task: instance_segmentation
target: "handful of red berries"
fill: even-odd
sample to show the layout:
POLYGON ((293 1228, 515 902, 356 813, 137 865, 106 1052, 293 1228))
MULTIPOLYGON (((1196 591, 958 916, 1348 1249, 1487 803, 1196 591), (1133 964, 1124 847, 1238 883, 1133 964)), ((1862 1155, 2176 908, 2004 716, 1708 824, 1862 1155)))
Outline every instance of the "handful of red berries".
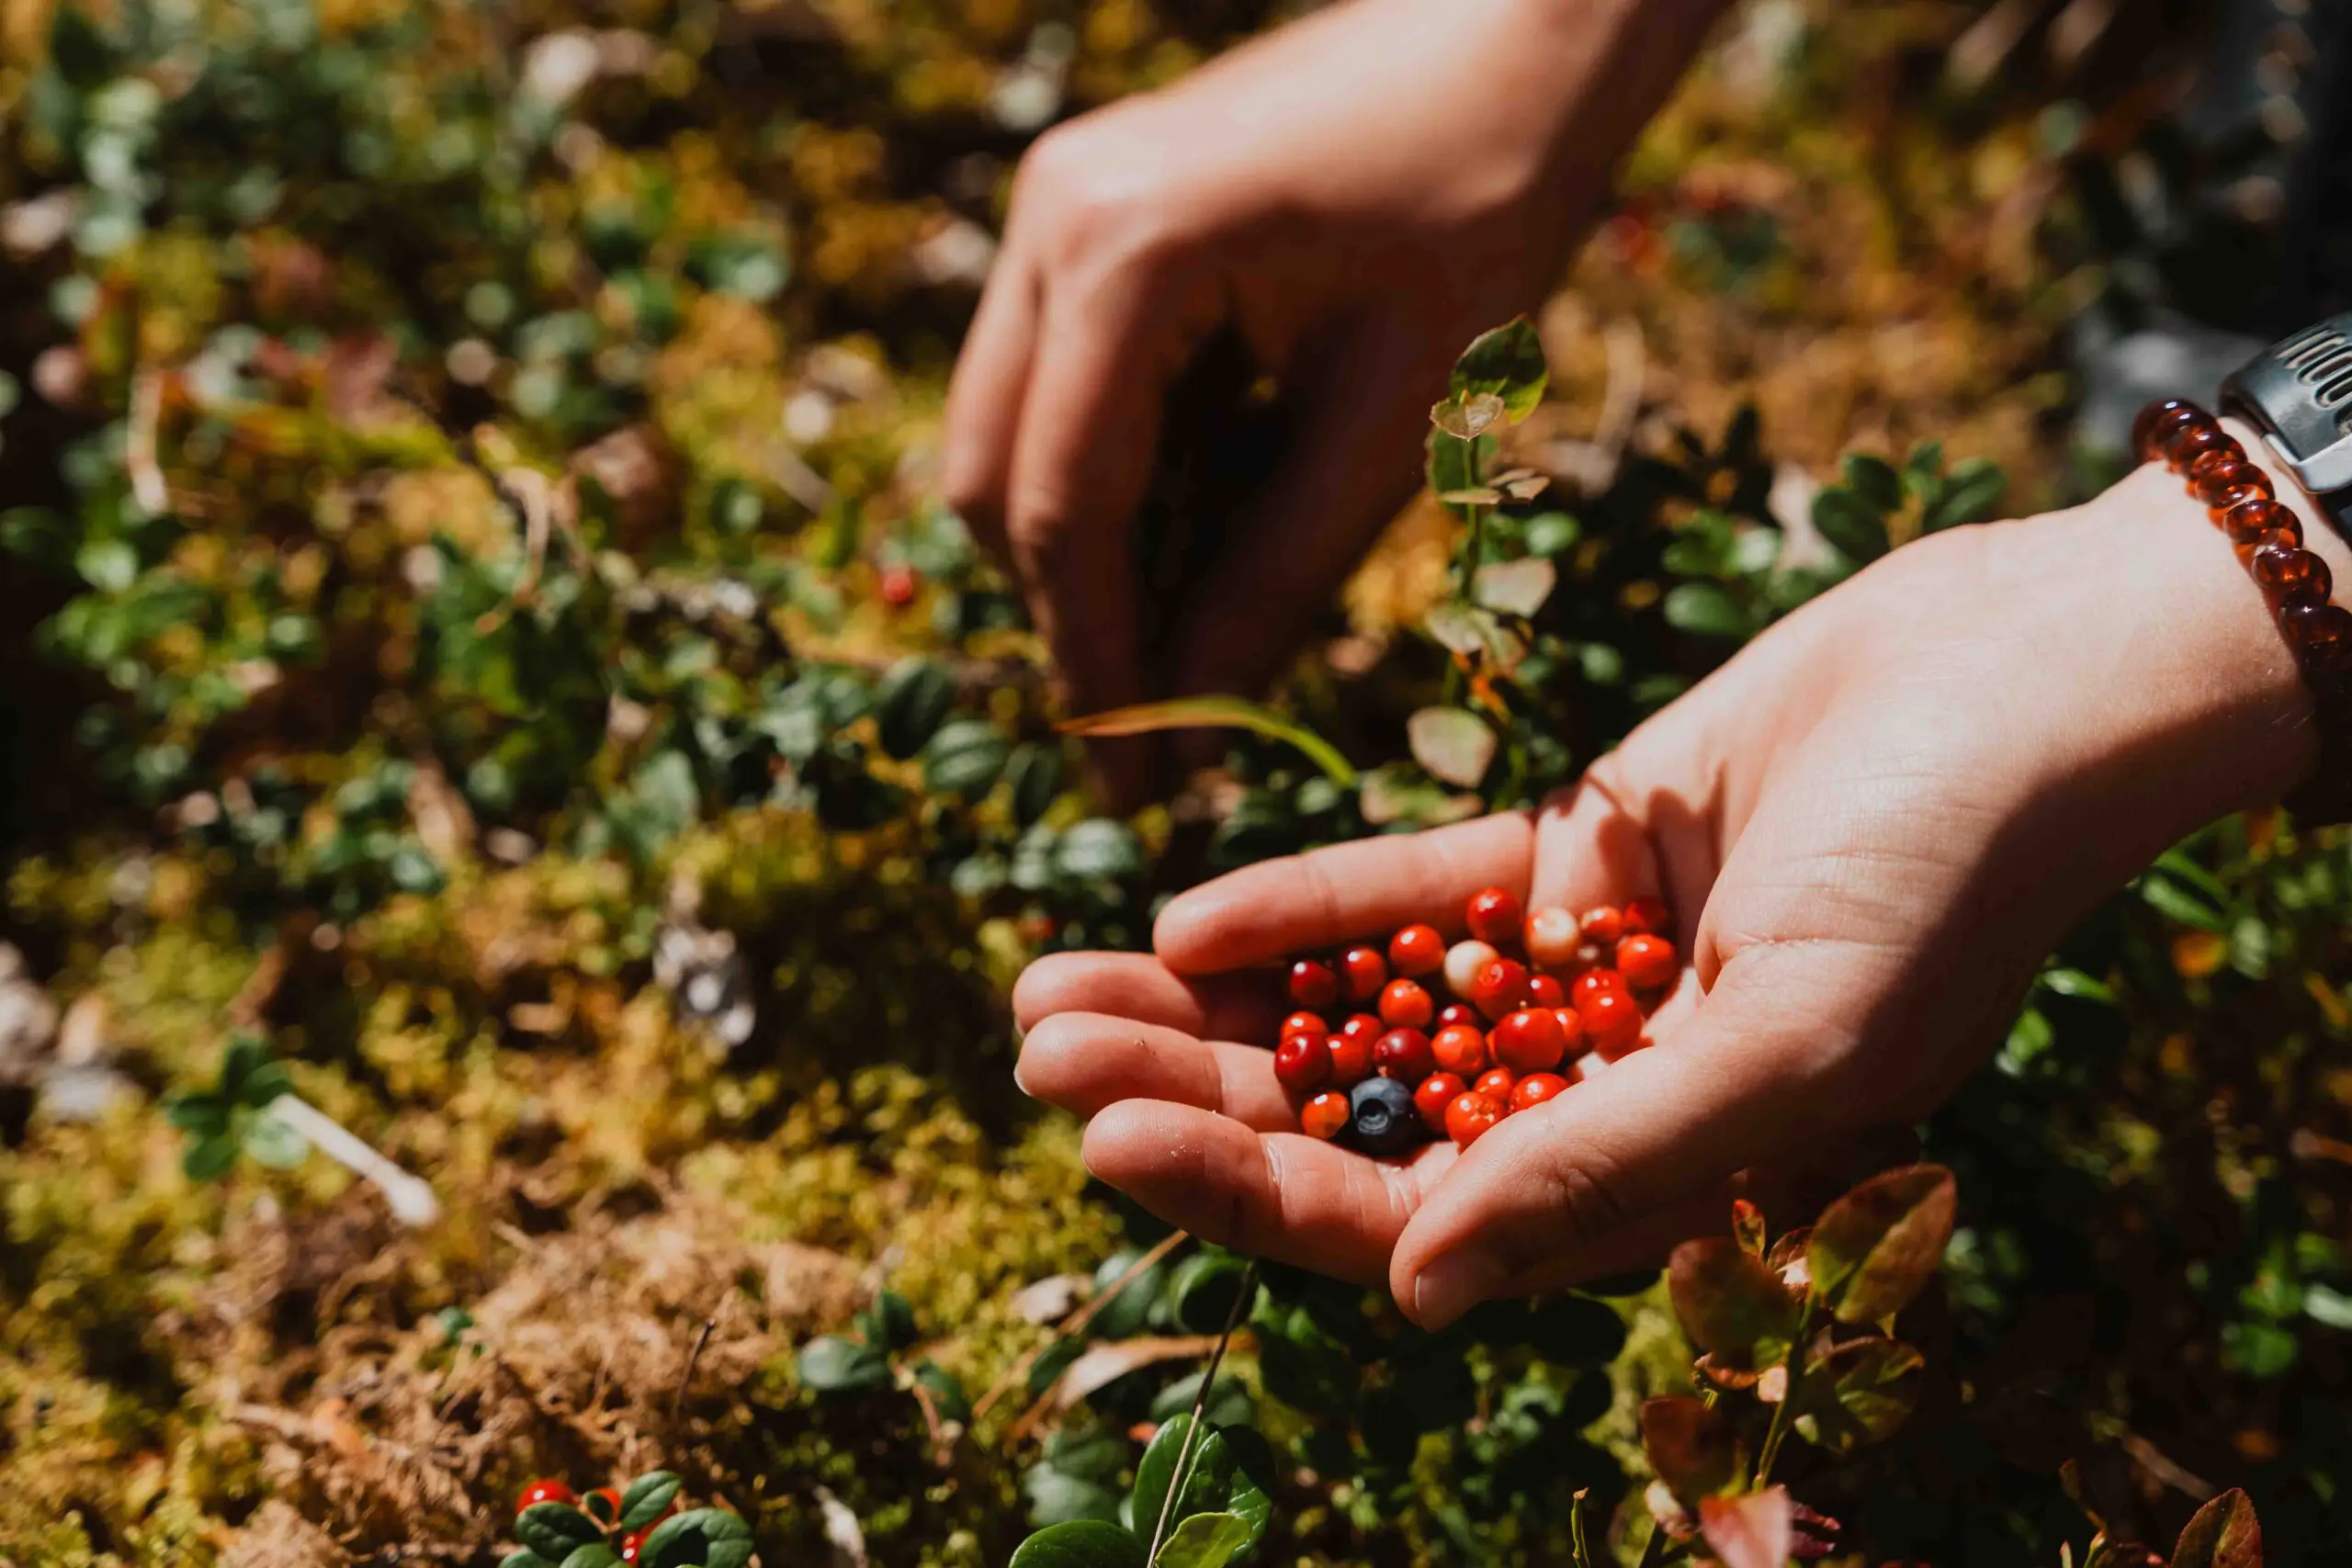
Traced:
POLYGON ((1502 888, 1487 888, 1467 902, 1468 938, 1449 945, 1434 927, 1415 923, 1394 933, 1385 949, 1359 943, 1329 959, 1301 958, 1291 965, 1286 983, 1295 1011, 1283 1022, 1272 1066, 1306 1133, 1376 1154, 1398 1154, 1437 1134, 1465 1147, 1498 1120, 1563 1093, 1583 1077, 1642 1046, 1645 1018, 1680 972, 1668 908, 1654 897, 1577 914, 1558 907, 1525 912, 1519 898, 1502 888))

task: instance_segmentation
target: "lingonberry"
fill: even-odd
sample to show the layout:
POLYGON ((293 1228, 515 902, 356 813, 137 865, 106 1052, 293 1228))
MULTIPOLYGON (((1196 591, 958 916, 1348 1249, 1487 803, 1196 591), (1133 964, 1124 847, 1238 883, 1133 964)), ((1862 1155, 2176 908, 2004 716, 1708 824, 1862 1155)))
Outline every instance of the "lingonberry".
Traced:
POLYGON ((1326 1090, 1311 1097, 1300 1111, 1300 1124, 1303 1131, 1311 1136, 1326 1140, 1336 1138, 1350 1126, 1351 1112, 1349 1094, 1339 1090, 1326 1090))
POLYGON ((616 1549, 616 1555, 619 1562, 625 1564, 634 1564, 639 1561, 649 1530, 631 1531, 623 1537, 616 1549))
POLYGON ((1552 1010, 1532 1008, 1511 1012, 1497 1024, 1489 1042, 1497 1064, 1521 1075, 1547 1072, 1558 1066, 1565 1053, 1565 1038, 1552 1010))
POLYGON ((1345 995, 1351 1002, 1360 1004, 1369 1003, 1378 997, 1389 977, 1386 961, 1377 948, 1358 944, 1346 950, 1340 960, 1340 972, 1345 995))
POLYGON ((1445 1114, 1445 1133, 1459 1147, 1467 1148, 1505 1113, 1502 1106, 1490 1095, 1475 1089, 1457 1096, 1447 1108, 1445 1114))
POLYGON ((910 568, 904 565, 892 565, 880 573, 878 585, 880 596, 887 604, 893 608, 904 608, 914 602, 920 585, 920 576, 910 568))
POLYGON ((1298 1008, 1317 1011, 1327 1011, 1338 1002, 1340 991, 1338 977, 1328 965, 1313 959, 1300 959, 1294 963, 1289 971, 1287 987, 1289 998, 1298 1008))
POLYGON ((578 1504, 577 1495, 560 1480, 543 1478, 531 1482, 519 1495, 516 1507, 518 1513, 542 1503, 578 1504))
POLYGON ((1442 1029, 1463 1025, 1482 1028, 1483 1021, 1476 1010, 1464 1003, 1457 1002, 1449 1004, 1439 1011, 1434 1021, 1437 1028, 1442 1029))
POLYGON ((1343 1022, 1337 1032, 1351 1040, 1359 1040, 1368 1048, 1387 1027, 1378 1017, 1371 1013, 1360 1012, 1351 1015, 1343 1022))
POLYGON ((1516 1076, 1506 1067, 1497 1066, 1479 1076, 1472 1084, 1472 1091, 1487 1097, 1506 1113, 1510 1097, 1516 1084, 1516 1076))
POLYGON ((1295 1034, 1307 1034, 1319 1038, 1331 1031, 1329 1024, 1320 1014, 1302 1010, 1292 1013, 1285 1018, 1280 1031, 1279 1038, 1286 1039, 1295 1034))
POLYGON ((1630 987, 1639 990, 1658 990, 1672 984, 1679 971, 1679 958, 1673 944, 1663 937, 1648 934, 1636 934, 1624 937, 1617 945, 1615 953, 1616 966, 1630 987))
POLYGON ((1284 1038, 1273 1053, 1273 1068, 1279 1084, 1294 1097, 1306 1097, 1324 1088, 1330 1082, 1333 1069, 1332 1058, 1324 1038, 1300 1034, 1284 1038))
POLYGON ((1355 1087, 1350 1095, 1354 1145, 1365 1152, 1377 1155, 1404 1152, 1419 1141, 1419 1116, 1409 1087, 1390 1077, 1370 1078, 1355 1087))
POLYGON ((1467 1086, 1463 1078, 1451 1072, 1441 1071, 1431 1075, 1414 1089, 1414 1107, 1424 1123, 1435 1135, 1446 1135, 1445 1114, 1453 1100, 1466 1091, 1467 1086))
POLYGON ((1481 966, 1472 983, 1468 999, 1489 1018, 1499 1018, 1524 1006, 1529 973, 1525 965, 1513 959, 1496 957, 1481 966))
POLYGON ((1437 973, 1443 966, 1446 946, 1441 933, 1427 924, 1415 924, 1401 929, 1390 940, 1387 956, 1390 966, 1396 975, 1416 978, 1437 973))
POLYGON ((1516 1112, 1553 1099, 1569 1087, 1568 1079, 1557 1074, 1549 1072, 1537 1072, 1521 1078, 1512 1090, 1509 1105, 1510 1111, 1516 1112))
POLYGON ((1429 1076, 1437 1066, 1429 1037, 1417 1029, 1400 1027, 1385 1033, 1374 1044, 1372 1056, 1374 1071, 1380 1077, 1415 1085, 1429 1076))
POLYGON ((1628 992, 1623 976, 1612 968, 1596 967, 1577 976, 1569 987, 1569 1004, 1580 1008, 1587 998, 1605 992, 1628 992))
POLYGON ((1474 1078, 1492 1065, 1487 1033, 1475 1025, 1456 1024, 1441 1029, 1431 1039, 1432 1056, 1442 1071, 1456 1075, 1466 1080, 1474 1078))
POLYGON ((1565 985, 1555 976, 1544 974, 1532 974, 1527 981, 1526 997, 1528 1006, 1552 1009, 1566 1005, 1567 998, 1565 985))
POLYGON ((1531 963, 1548 969, 1568 966, 1581 940, 1580 925, 1572 912, 1555 905, 1533 911, 1525 920, 1524 943, 1531 963))
POLYGON ((1473 937, 1495 944, 1515 942, 1521 939, 1524 916, 1523 905, 1515 895, 1501 887, 1489 887, 1472 895, 1466 908, 1466 922, 1473 937))
POLYGON ((1620 989, 1603 989, 1578 999, 1575 1005, 1592 1049, 1607 1059, 1615 1059, 1634 1048, 1640 1038, 1643 1021, 1640 1007, 1629 992, 1620 989))
POLYGON ((1473 984, 1480 969, 1499 955, 1495 948, 1483 941, 1468 940, 1454 944, 1448 950, 1443 966, 1445 983, 1456 997, 1469 1000, 1473 984))
POLYGON ((1325 1044, 1330 1066, 1330 1080, 1338 1089, 1349 1088, 1369 1076, 1372 1069, 1374 1037, 1343 1032, 1327 1037, 1325 1044))
POLYGON ((1589 1049, 1581 1015, 1571 1006, 1563 1006, 1553 1009, 1555 1018, 1561 1027, 1564 1040, 1564 1056, 1573 1058, 1589 1049))
POLYGON ((1379 996, 1379 1017, 1391 1027, 1426 1029, 1431 1022, 1435 1010, 1434 1001, 1420 985, 1410 979, 1396 979, 1388 983, 1379 996))
POLYGON ((622 1492, 617 1487, 606 1486, 593 1490, 583 1500, 583 1506, 593 1518, 608 1528, 619 1519, 622 1498, 622 1492))
POLYGON ((1581 917, 1580 925, 1583 936, 1589 941, 1610 948, 1623 935, 1623 919, 1622 911, 1614 906, 1600 906, 1588 911, 1581 917))
POLYGON ((1624 934, 1670 935, 1673 922, 1670 911, 1663 900, 1654 896, 1644 895, 1628 901, 1622 912, 1622 924, 1624 934))

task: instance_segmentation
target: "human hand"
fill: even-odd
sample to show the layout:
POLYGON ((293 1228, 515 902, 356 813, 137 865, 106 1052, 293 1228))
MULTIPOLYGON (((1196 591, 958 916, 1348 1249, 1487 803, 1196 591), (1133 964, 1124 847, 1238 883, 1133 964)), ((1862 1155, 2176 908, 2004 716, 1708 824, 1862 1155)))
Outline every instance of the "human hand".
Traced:
MULTIPOLYGON (((1016 992, 1027 1091, 1087 1116, 1087 1165, 1160 1216, 1218 1243, 1390 1289, 1409 1316, 1435 1327, 1487 1296, 1549 1288, 1657 1258, 1679 1237, 1719 1225, 1727 1182, 1770 1167, 1801 1166, 1870 1128, 1917 1119, 1978 1066, 1999 1041, 2044 954, 2073 921, 2180 835, 2228 809, 2275 798, 2314 764, 2310 702, 2285 639, 2226 542, 2173 477, 2151 466, 2086 507, 2017 524, 1956 530, 1899 550, 1788 618, 1595 763, 1579 785, 1543 810, 1334 847, 1242 870, 1179 897, 1158 921, 1155 955, 1062 955, 1034 965, 1016 992), (1650 1024, 1654 1043, 1553 1100, 1509 1117, 1465 1151, 1430 1145, 1405 1161, 1378 1160, 1299 1134, 1261 1048, 1282 1010, 1272 964, 1283 956, 1459 912, 1468 893, 1490 883, 1570 909, 1658 892, 1679 915, 1691 972, 1650 1024)), ((2306 536, 2345 581, 2352 562, 2327 525, 2307 514, 2306 536)))
MULTIPOLYGON (((1231 531, 1232 545, 1175 620, 1162 671, 1174 691, 1255 692, 1272 675, 1419 478, 1411 458, 1454 355, 1477 332, 1533 304, 1555 278, 1624 145, 1671 85, 1721 0, 1352 0, 1238 50, 1167 89, 1122 102, 1057 129, 1039 141, 1018 173, 1003 247, 956 368, 946 410, 942 486, 956 509, 1009 558, 1056 660, 1068 707, 1088 713, 1161 694, 1145 661, 1129 525, 1150 477, 1167 389, 1213 332, 1237 330, 1259 367, 1280 377, 1297 424, 1285 465, 1231 531)), ((1132 751, 1100 753, 1125 794, 1139 783, 1132 751)))

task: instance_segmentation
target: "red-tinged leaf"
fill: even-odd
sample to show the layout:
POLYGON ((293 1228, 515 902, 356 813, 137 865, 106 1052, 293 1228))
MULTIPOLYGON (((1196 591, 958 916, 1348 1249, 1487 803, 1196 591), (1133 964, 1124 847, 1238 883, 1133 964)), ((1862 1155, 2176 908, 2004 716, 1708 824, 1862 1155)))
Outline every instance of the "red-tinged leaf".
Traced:
POLYGON ((1797 1382, 1796 1431, 1808 1441, 1843 1455, 1862 1443, 1885 1439, 1904 1422, 1917 1401, 1925 1362, 1917 1349, 1894 1340, 1872 1337, 1834 1346, 1814 1359, 1797 1382))
POLYGON ((1799 1299, 1810 1289, 1810 1276, 1806 1255, 1813 1229, 1806 1225, 1785 1233, 1772 1243, 1764 1255, 1764 1262, 1799 1299))
POLYGON ((1732 1230, 1734 1237, 1745 1252, 1760 1258, 1766 1253, 1767 1236, 1765 1218, 1759 1207, 1746 1199, 1736 1199, 1733 1204, 1732 1230))
POLYGON ((1548 368, 1538 332, 1523 316, 1477 336, 1460 355, 1450 377, 1449 389, 1455 398, 1468 401, 1490 397, 1514 423, 1527 416, 1542 400, 1548 379, 1548 368))
POLYGON ((1811 1559, 1827 1556, 1838 1549, 1842 1528, 1838 1520, 1817 1512, 1800 1502, 1792 1502, 1792 1524, 1791 1556, 1800 1559, 1811 1559))
POLYGON ((1951 1173, 1939 1167, 1921 1165, 1888 1172, 1865 1182, 1826 1210, 1813 1228, 1807 1257, 1813 1292, 1843 1322, 1876 1322, 1891 1317, 1933 1277, 1952 1232, 1956 1209, 1956 1186, 1951 1173))
POLYGON ((1063 721, 1057 728, 1064 733, 1084 736, 1117 737, 1196 728, 1239 728, 1291 745, 1315 762, 1331 780, 1345 789, 1359 782, 1355 768, 1335 748, 1311 730, 1262 705, 1230 695, 1202 695, 1133 705, 1063 721))
POLYGON ((1170 1360, 1204 1356, 1216 1347, 1216 1336, 1150 1337, 1108 1342, 1092 1347, 1071 1362, 1057 1381, 1048 1396, 1055 1407, 1068 1410, 1109 1383, 1139 1369, 1170 1360))
POLYGON ((1431 423, 1447 434, 1464 441, 1474 440, 1504 420, 1509 410, 1502 398, 1487 392, 1473 392, 1467 395, 1456 396, 1432 406, 1430 415, 1431 423))
POLYGON ((1691 1341, 1717 1365, 1734 1371, 1758 1371, 1786 1358, 1799 1326, 1799 1308, 1777 1277, 1760 1261, 1726 1238, 1703 1238, 1681 1244, 1671 1257, 1668 1271, 1669 1293, 1677 1314, 1691 1341))
POLYGON ((1712 1385, 1728 1391, 1744 1391, 1757 1386, 1762 1375, 1758 1371, 1724 1367, 1713 1357, 1702 1355, 1694 1361, 1694 1370, 1712 1385))
POLYGON ((2180 1538, 2172 1559, 2171 1568, 2261 1568, 2263 1558, 2262 1535, 2253 1505, 2244 1490, 2231 1489, 2207 1502, 2192 1518, 2180 1538))
POLYGON ((1413 757, 1432 777, 1465 789, 1476 785, 1484 776, 1496 753, 1498 739, 1494 730, 1476 715, 1463 708, 1433 706, 1418 710, 1408 719, 1408 739, 1413 757))
POLYGON ((1791 1499, 1785 1488, 1774 1487, 1736 1499, 1710 1497, 1700 1504, 1701 1526, 1709 1546, 1727 1568, 1785 1568, 1791 1554, 1793 1521, 1791 1499))
POLYGON ((1638 1420, 1644 1450, 1653 1471, 1678 1499, 1689 1505, 1738 1483, 1746 1473, 1746 1452, 1730 1423, 1722 1413, 1694 1399, 1672 1397, 1648 1399, 1642 1407, 1638 1420))
POLYGON ((1493 563, 1478 568, 1473 581, 1473 595, 1480 605, 1501 614, 1524 617, 1534 615, 1554 592, 1557 579, 1557 570, 1551 558, 1531 557, 1517 560, 1493 563))

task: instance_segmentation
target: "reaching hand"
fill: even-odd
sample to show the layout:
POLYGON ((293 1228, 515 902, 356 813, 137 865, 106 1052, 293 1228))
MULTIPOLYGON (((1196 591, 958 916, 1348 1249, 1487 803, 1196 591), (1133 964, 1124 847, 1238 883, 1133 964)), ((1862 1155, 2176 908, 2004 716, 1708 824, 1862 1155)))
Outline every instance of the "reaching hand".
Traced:
MULTIPOLYGON (((2313 763, 2309 698, 2263 598, 2178 480, 2152 467, 2076 512, 1942 535, 1899 550, 1782 622, 1593 765, 1579 785, 1543 810, 1349 844, 1242 870, 1177 898, 1158 921, 1155 955, 1065 955, 1035 964, 1016 992, 1027 1091, 1086 1115, 1089 1168, 1170 1221, 1236 1247, 1390 1288, 1404 1311, 1433 1327, 1485 1298, 1621 1270, 1719 1221, 1725 1182, 1763 1167, 1805 1166, 1868 1129, 1918 1118, 1998 1043, 2040 962, 2071 923, 2178 836, 2229 808, 2274 798, 2313 763), (1654 1043, 1551 1101, 1507 1118, 1464 1152, 1432 1145, 1404 1162, 1378 1160, 1298 1134, 1262 1048, 1279 1017, 1276 959, 1460 911, 1468 893, 1491 883, 1571 909, 1659 892, 1679 914, 1692 971, 1651 1022, 1654 1043)), ((2314 518, 2311 548, 2344 550, 2314 518)))
POLYGON ((1150 475, 1167 387, 1214 331, 1236 329, 1259 366, 1281 378, 1298 421, 1286 465, 1232 531, 1233 546, 1176 618, 1169 665, 1175 691, 1256 691, 1272 676, 1413 486, 1425 414, 1464 343, 1540 299, 1600 194, 1616 156, 1679 73, 1719 0, 1352 0, 1231 53, 1173 86, 1074 120, 1043 137, 1019 171, 1002 250, 956 372, 945 418, 944 489, 962 514, 1011 557, 1075 711, 1091 712, 1155 695, 1142 660, 1129 525, 1150 475))

